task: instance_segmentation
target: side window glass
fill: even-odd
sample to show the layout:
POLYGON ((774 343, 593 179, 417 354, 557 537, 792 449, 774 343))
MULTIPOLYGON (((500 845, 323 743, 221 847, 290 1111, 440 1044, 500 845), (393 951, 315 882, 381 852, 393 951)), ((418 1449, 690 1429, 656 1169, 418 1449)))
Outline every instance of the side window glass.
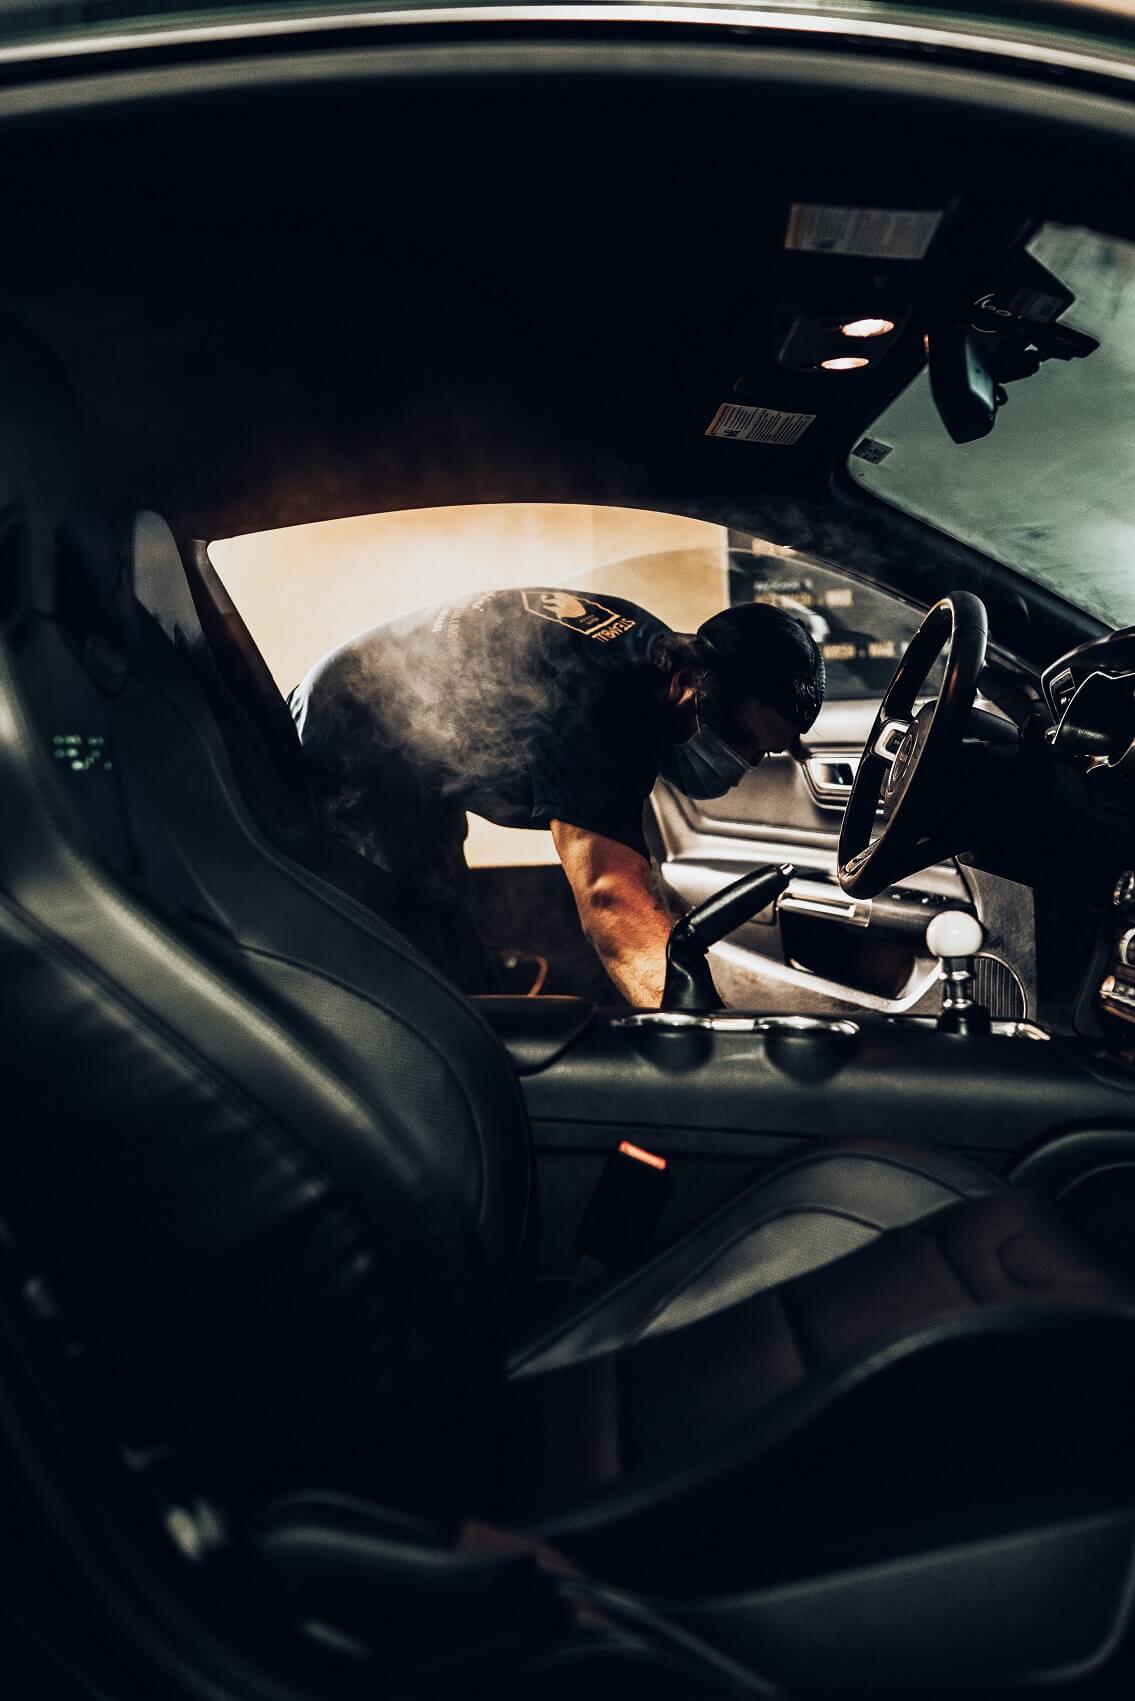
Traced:
MULTIPOLYGON (((821 650, 827 668, 827 701, 881 698, 904 651, 922 621, 920 612, 901 600, 799 554, 772 553, 762 541, 732 530, 729 537, 728 593, 730 605, 762 600, 782 607, 805 623, 821 650)), ((924 694, 933 695, 941 685, 943 665, 940 657, 928 679, 924 694)))

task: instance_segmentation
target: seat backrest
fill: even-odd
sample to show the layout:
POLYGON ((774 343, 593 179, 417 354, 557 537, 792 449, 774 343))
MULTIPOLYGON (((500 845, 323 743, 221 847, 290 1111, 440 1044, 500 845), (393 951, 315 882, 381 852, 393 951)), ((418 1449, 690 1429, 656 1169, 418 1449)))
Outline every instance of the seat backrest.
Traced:
POLYGON ((270 843, 401 932, 407 931, 403 893, 387 873, 326 832, 318 822, 297 729, 256 644, 208 560, 206 545, 196 542, 181 550, 159 515, 144 512, 135 516, 132 545, 133 593, 176 650, 188 660, 222 738, 246 808, 270 843))
POLYGON ((304 1020, 315 1018, 338 1059, 380 1096, 396 1093, 432 1146, 443 1153, 479 1221, 493 1278, 501 1289, 526 1279, 535 1257, 536 1207, 526 1114, 512 1070, 495 1036, 413 943, 414 918, 398 912, 399 891, 388 875, 324 831, 314 818, 296 728, 255 645, 211 567, 178 548, 168 526, 156 513, 140 513, 134 519, 131 566, 135 596, 160 629, 164 644, 148 620, 133 621, 133 700, 122 705, 137 769, 193 869, 193 878, 256 973, 292 1004, 304 1020), (164 753, 183 733, 168 726, 172 709, 216 770, 232 767, 226 802, 237 842, 221 857, 217 811, 201 813, 197 787, 164 753))
MULTIPOLYGON (((261 827, 280 847, 314 854, 316 820, 303 755, 294 722, 250 633, 208 560, 207 545, 195 545, 183 552, 175 545, 168 528, 156 514, 135 515, 132 544, 132 579, 135 598, 159 625, 171 644, 189 660, 223 737, 246 803, 261 827)), ((389 885, 384 887, 385 904, 374 906, 392 920, 389 885)))
MULTIPOLYGON (((501 1293, 527 1273, 534 1241, 535 1207, 527 1117, 514 1072, 499 1041, 470 1003, 388 923, 316 872, 328 842, 313 824, 298 821, 298 804, 280 849, 250 812, 205 681, 212 664, 204 634, 178 621, 167 603, 166 619, 180 641, 173 644, 140 609, 129 614, 130 677, 115 703, 116 731, 130 753, 130 771, 142 793, 138 805, 156 813, 173 834, 180 870, 194 890, 193 914, 223 934, 244 965, 317 1039, 376 1105, 392 1106, 448 1169, 477 1218, 494 1283, 501 1293)), ((139 515, 134 526, 134 570, 155 602, 161 583, 186 596, 181 557, 168 527, 156 514, 139 515)), ((257 759, 256 726, 228 727, 245 748, 245 766, 257 759)), ((336 847, 348 865, 371 867, 344 847, 336 847)), ((261 809, 271 810, 271 798, 261 793, 261 809)))
POLYGON ((244 1492, 331 1476, 415 1506, 482 1500, 492 1474, 499 1359, 483 1246, 471 1223, 458 1149, 475 1142, 495 1106, 468 1102, 516 1092, 506 1061, 464 1000, 360 911, 268 852, 241 808, 234 779, 191 674, 168 684, 176 654, 133 604, 126 561, 100 511, 89 455, 61 380, 20 331, 0 324, 0 800, 0 990, 4 1027, 5 1132, 0 1140, 0 1214, 115 1388, 134 1437, 189 1443, 244 1492), (253 880, 279 928, 266 938, 234 927, 240 892, 253 880), (318 929, 341 950, 338 981, 306 960, 304 944, 318 929), (353 993, 353 970, 381 957, 387 1003, 353 993), (332 1044, 334 1023, 352 1021, 351 1043, 332 1044), (183 809, 167 822, 161 806, 180 789, 183 809))

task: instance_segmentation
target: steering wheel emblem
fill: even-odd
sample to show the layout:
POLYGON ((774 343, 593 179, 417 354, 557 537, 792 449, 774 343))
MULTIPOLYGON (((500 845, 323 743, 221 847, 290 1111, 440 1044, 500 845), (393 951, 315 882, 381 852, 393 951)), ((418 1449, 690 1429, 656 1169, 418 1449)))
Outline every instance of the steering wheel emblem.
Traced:
POLYGON ((904 778, 907 768, 913 756, 917 738, 916 727, 910 726, 899 746, 886 781, 886 792, 891 792, 904 778))

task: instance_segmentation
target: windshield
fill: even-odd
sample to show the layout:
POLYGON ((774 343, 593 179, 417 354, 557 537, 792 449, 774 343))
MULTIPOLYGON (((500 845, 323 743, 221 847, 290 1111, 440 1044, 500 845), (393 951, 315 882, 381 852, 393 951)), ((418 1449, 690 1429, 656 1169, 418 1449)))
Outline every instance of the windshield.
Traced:
POLYGON ((1135 245, 1081 229, 1049 224, 1032 241, 1029 251, 1069 287, 1077 297, 1062 321, 1098 338, 1101 347, 1087 359, 1046 361, 1035 375, 1010 385, 990 436, 962 446, 951 443, 934 407, 924 371, 855 446, 848 467, 856 482, 880 497, 1021 572, 1114 627, 1135 622, 1135 245))

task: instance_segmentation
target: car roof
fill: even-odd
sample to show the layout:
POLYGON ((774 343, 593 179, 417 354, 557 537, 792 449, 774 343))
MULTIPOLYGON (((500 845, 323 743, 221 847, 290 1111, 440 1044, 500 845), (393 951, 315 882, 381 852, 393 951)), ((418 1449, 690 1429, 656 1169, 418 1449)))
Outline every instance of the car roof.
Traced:
MULTIPOLYGON (((6 308, 42 336, 66 366, 104 453, 107 482, 124 503, 159 508, 182 537, 215 537, 376 510, 483 501, 573 501, 662 508, 716 520, 824 553, 831 529, 855 533, 859 569, 894 553, 890 517, 850 508, 842 485, 849 449, 923 364, 922 324, 937 304, 975 291, 1046 216, 1123 231, 1133 220, 1111 140, 1047 129, 1043 117, 960 101, 944 65, 940 104, 847 65, 773 75, 744 52, 607 33, 598 38, 501 39, 371 54, 279 89, 238 78, 205 80, 183 62, 159 95, 6 126, 6 308), (776 340, 800 300, 836 308, 875 294, 911 302, 912 316, 876 368, 850 377, 781 368, 776 340), (787 243, 795 208, 833 206, 943 215, 922 259, 801 251, 787 243), (756 443, 706 435, 728 405, 811 419, 799 440, 756 443)), ((937 569, 968 554, 944 539, 923 539, 937 569)))

